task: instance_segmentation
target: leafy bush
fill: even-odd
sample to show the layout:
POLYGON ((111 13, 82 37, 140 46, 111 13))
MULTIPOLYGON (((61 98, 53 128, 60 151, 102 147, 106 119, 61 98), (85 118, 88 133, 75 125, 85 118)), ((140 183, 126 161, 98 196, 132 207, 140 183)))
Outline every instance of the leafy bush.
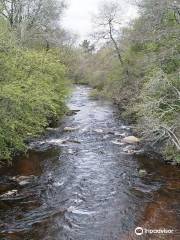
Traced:
POLYGON ((60 64, 56 51, 39 51, 31 49, 31 50, 20 48, 14 40, 12 35, 6 29, 3 23, 1 22, 3 28, 0 28, 0 39, 1 43, 0 52, 0 70, 1 74, 0 79, 0 111, 1 115, 0 120, 0 159, 9 160, 16 151, 25 151, 26 148, 25 141, 41 133, 43 130, 49 123, 52 119, 62 114, 65 109, 64 99, 67 94, 67 82, 65 78, 65 69, 64 65, 60 64))

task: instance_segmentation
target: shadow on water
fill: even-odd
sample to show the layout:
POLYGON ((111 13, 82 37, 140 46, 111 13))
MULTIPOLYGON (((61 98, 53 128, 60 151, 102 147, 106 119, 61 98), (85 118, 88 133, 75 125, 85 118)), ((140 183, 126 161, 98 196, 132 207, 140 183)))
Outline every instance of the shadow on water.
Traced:
POLYGON ((69 107, 74 110, 74 115, 65 117, 57 129, 50 129, 44 138, 32 144, 27 156, 23 156, 14 160, 14 165, 7 169, 1 169, 1 183, 0 194, 13 189, 17 189, 17 195, 0 198, 0 239, 10 240, 106 240, 147 239, 178 239, 177 231, 174 235, 144 235, 139 237, 135 236, 134 231, 137 226, 149 229, 164 228, 178 230, 179 188, 179 170, 175 167, 165 165, 157 159, 149 159, 145 157, 136 157, 123 151, 124 146, 115 145, 113 142, 122 136, 131 134, 129 128, 123 125, 118 116, 116 108, 110 103, 92 100, 88 96, 90 91, 89 87, 78 86, 74 92, 69 103, 69 107), (12 180, 13 176, 17 178, 20 176, 29 177, 29 182, 23 182, 19 185, 12 180), (145 169, 148 174, 143 177, 139 177, 139 169, 145 169), (63 131, 64 127, 68 127, 67 131, 63 131))

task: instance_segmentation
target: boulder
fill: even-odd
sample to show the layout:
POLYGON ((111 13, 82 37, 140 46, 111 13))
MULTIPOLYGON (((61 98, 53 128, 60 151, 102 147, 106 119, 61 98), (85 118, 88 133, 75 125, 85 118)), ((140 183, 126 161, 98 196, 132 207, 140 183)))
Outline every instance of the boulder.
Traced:
POLYGON ((51 139, 46 141, 43 143, 53 144, 51 145, 56 145, 67 144, 69 139, 51 139))
POLYGON ((141 177, 145 177, 147 175, 147 171, 144 169, 140 169, 139 172, 139 176, 141 177))
POLYGON ((75 131, 79 129, 78 127, 66 127, 65 126, 64 131, 68 132, 75 131))
POLYGON ((55 128, 47 127, 46 130, 51 132, 55 132, 59 130, 59 128, 55 128))
POLYGON ((78 110, 75 109, 74 110, 70 110, 65 114, 68 116, 72 116, 78 113, 80 110, 76 109, 78 110))
POLYGON ((21 176, 23 175, 19 176, 16 176, 12 177, 13 180, 18 182, 25 181, 31 181, 35 179, 37 177, 33 175, 25 176, 21 176))
POLYGON ((127 136, 129 137, 124 137, 126 138, 122 139, 122 142, 130 144, 136 144, 140 142, 140 139, 134 136, 127 136))
POLYGON ((36 179, 36 176, 32 175, 28 175, 30 176, 14 176, 12 179, 17 182, 20 186, 25 186, 31 183, 36 179))
POLYGON ((9 197, 16 196, 18 192, 18 190, 13 190, 9 191, 1 195, 0 194, 0 198, 4 198, 9 197))
POLYGON ((23 180, 19 182, 20 187, 21 186, 25 186, 31 183, 31 182, 27 180, 23 180))

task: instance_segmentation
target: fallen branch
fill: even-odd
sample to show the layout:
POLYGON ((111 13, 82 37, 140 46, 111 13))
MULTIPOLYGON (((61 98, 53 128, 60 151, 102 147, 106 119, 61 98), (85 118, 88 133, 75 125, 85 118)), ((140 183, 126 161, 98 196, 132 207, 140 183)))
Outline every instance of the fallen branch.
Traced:
POLYGON ((177 148, 179 152, 180 150, 180 142, 178 138, 173 131, 172 131, 166 127, 162 126, 159 126, 162 128, 167 132, 171 140, 175 145, 177 148))

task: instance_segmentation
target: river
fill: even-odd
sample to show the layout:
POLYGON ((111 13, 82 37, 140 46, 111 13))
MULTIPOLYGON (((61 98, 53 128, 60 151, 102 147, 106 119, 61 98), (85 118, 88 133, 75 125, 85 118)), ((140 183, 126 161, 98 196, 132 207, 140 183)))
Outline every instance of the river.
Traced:
MULTIPOLYGON (((44 136, 31 144, 31 148, 26 156, 18 156, 12 167, 1 170, 1 180, 5 175, 10 178, 18 176, 30 176, 31 182, 26 181, 18 187, 16 196, 12 197, 0 198, 0 239, 7 240, 104 240, 151 239, 155 240, 160 239, 168 240, 179 239, 178 233, 179 225, 178 213, 180 198, 178 190, 180 173, 177 167, 164 164, 158 159, 151 158, 144 156, 135 156, 124 150, 125 146, 115 144, 117 139, 131 134, 131 129, 123 124, 118 113, 118 109, 109 102, 89 98, 90 88, 83 86, 76 86, 68 104, 71 110, 77 110, 75 114, 63 118, 58 124, 57 128, 49 129, 44 136), (157 229, 164 228, 174 230, 174 234, 145 234, 138 236, 133 232, 137 226, 149 229, 157 229), (148 173, 144 176, 139 176, 139 169, 145 169, 148 173)), ((4 189, 1 183, 1 191, 4 189)))

